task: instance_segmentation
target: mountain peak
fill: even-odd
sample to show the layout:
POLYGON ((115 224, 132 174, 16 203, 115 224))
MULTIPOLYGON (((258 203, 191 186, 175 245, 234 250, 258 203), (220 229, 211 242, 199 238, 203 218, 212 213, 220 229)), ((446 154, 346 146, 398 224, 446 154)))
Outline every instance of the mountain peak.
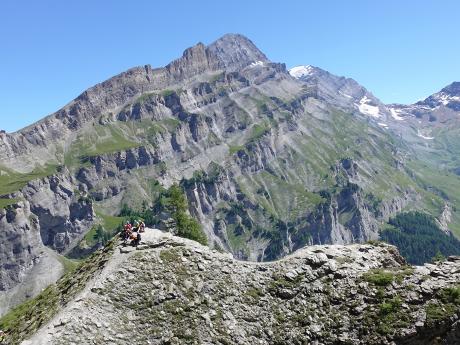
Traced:
POLYGON ((447 86, 440 91, 443 92, 452 96, 460 96, 460 82, 453 82, 447 86))
POLYGON ((220 67, 229 70, 236 70, 247 66, 258 61, 267 62, 269 61, 265 55, 265 54, 260 51, 251 40, 244 36, 239 34, 227 34, 210 44, 207 48, 210 54, 215 56, 218 59, 220 67))
POLYGON ((444 106, 451 109, 455 111, 460 111, 460 82, 453 82, 438 92, 430 96, 424 100, 416 103, 416 105, 427 106, 431 108, 435 108, 440 106, 444 106))

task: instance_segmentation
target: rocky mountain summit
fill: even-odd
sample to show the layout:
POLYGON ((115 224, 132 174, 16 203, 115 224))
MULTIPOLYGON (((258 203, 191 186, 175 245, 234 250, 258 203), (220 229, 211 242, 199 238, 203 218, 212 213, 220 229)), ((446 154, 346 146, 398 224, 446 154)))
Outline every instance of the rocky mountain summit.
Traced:
POLYGON ((230 253, 239 260, 270 261, 281 258, 306 245, 355 243, 378 239, 381 231, 391 217, 409 210, 420 210, 435 218, 447 237, 460 234, 459 162, 458 123, 454 120, 447 122, 420 119, 401 106, 387 106, 354 80, 337 76, 313 66, 287 70, 285 64, 272 62, 248 39, 241 35, 229 34, 208 45, 200 43, 185 50, 180 58, 161 68, 148 65, 133 68, 87 90, 57 112, 16 133, 0 133, 0 315, 14 305, 36 294, 74 264, 67 259, 96 250, 101 244, 94 239, 97 229, 102 229, 104 238, 112 236, 128 214, 149 214, 152 227, 175 226, 172 214, 165 206, 171 186, 178 185, 185 196, 187 213, 201 225, 211 247, 230 253))
POLYGON ((31 126, 12 134, 2 133, 0 137, 0 158, 4 166, 24 171, 37 163, 37 158, 47 158, 51 161, 56 153, 52 147, 66 140, 86 124, 107 112, 120 110, 129 100, 146 93, 168 88, 207 73, 224 70, 229 73, 237 71, 246 67, 252 63, 263 63, 268 61, 264 54, 248 39, 240 35, 226 35, 207 47, 201 43, 185 50, 182 57, 161 68, 153 68, 149 65, 133 68, 93 87, 84 92, 62 109, 31 126), (31 157, 31 154, 40 156, 31 157))
POLYGON ((293 77, 302 81, 313 90, 316 96, 335 106, 347 109, 354 112, 358 112, 363 115, 372 118, 382 125, 391 119, 391 114, 386 105, 353 79, 334 75, 329 72, 314 66, 309 65, 305 66, 299 66, 291 68, 289 72, 293 77))
MULTIPOLYGON (((142 244, 136 248, 116 245, 110 258, 99 259, 105 252, 96 255, 92 261, 100 267, 83 290, 70 296, 67 288, 61 295, 62 307, 48 323, 52 313, 46 314, 36 308, 29 310, 11 335, 20 339, 42 323, 44 327, 21 344, 87 344, 100 343, 123 344, 416 344, 458 344, 460 340, 460 257, 451 257, 446 261, 418 267, 408 266, 394 247, 381 243, 362 245, 330 245, 305 247, 279 261, 266 263, 241 262, 225 254, 157 230, 147 229, 142 244)), ((53 301, 46 301, 46 295, 37 299, 43 303, 52 303, 48 307, 53 310, 53 301)), ((81 267, 78 272, 87 272, 89 268, 81 267)), ((73 278, 78 282, 78 273, 73 278)))
POLYGON ((460 111, 460 82, 454 82, 441 90, 440 92, 434 94, 422 101, 415 103, 418 105, 423 106, 427 106, 433 109, 442 105, 455 111, 460 111))

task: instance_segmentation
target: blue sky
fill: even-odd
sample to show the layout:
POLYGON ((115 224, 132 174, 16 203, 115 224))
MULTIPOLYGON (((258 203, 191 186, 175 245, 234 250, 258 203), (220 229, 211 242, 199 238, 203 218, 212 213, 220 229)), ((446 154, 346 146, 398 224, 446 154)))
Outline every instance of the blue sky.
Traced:
POLYGON ((162 66, 181 55, 184 49, 200 41, 207 44, 228 32, 245 34, 273 61, 286 63, 288 67, 303 64, 313 64, 336 74, 354 78, 385 102, 411 103, 427 96, 454 81, 460 81, 460 28, 458 21, 460 1, 426 0, 397 0, 375 1, 366 0, 278 1, 261 0, 195 1, 113 1, 1 0, 0 6, 0 128, 9 131, 17 130, 57 110, 89 87, 133 66, 149 64, 155 67, 162 66))

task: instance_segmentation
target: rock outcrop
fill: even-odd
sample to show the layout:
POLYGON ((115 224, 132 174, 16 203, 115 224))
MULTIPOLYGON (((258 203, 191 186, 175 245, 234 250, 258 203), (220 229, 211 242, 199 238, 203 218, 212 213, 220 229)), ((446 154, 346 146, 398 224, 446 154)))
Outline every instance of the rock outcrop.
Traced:
MULTIPOLYGON (((230 256, 156 230, 147 229, 140 247, 117 248, 113 257, 109 259, 101 273, 95 276, 81 293, 69 301, 50 322, 23 344, 89 344, 95 341, 102 344, 127 344, 138 343, 161 344, 410 344, 458 344, 460 325, 460 257, 451 257, 443 262, 417 267, 408 267, 395 248, 386 244, 363 245, 331 245, 306 247, 279 261, 268 263, 254 263, 237 261, 230 256)), ((40 310, 30 312, 31 324, 40 310)))

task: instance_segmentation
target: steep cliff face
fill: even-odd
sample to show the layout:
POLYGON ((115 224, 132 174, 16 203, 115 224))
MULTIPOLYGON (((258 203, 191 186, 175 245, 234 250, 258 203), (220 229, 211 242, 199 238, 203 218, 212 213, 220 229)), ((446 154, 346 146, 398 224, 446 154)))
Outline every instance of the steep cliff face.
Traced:
MULTIPOLYGON (((19 229, 26 228, 34 236, 39 235, 42 243, 60 252, 65 251, 75 239, 82 235, 92 223, 94 214, 90 200, 83 198, 75 187, 74 179, 67 173, 59 174, 46 178, 29 182, 21 191, 13 194, 15 200, 22 200, 10 206, 3 210, 6 214, 5 219, 17 220, 17 222, 12 224, 12 229, 19 229), (15 210, 26 210, 26 212, 19 212, 15 210), (13 213, 16 217, 12 218, 13 213)), ((10 235, 16 231, 9 231, 10 235)), ((31 242, 37 242, 32 239, 31 242)))
POLYGON ((66 170, 57 175, 28 183, 20 192, 14 194, 14 198, 18 201, 0 211, 1 230, 0 235, 0 274, 1 278, 0 289, 2 296, 0 300, 0 312, 4 313, 8 308, 41 291, 44 287, 58 279, 63 270, 62 265, 56 255, 49 251, 48 247, 59 253, 64 253, 82 237, 92 225, 95 216, 91 201, 82 197, 75 189, 75 182, 66 170))
POLYGON ((72 177, 67 173, 57 175, 38 181, 30 182, 22 191, 23 195, 30 203, 31 212, 38 218, 38 223, 40 230, 41 239, 44 245, 48 246, 60 252, 64 252, 74 243, 76 239, 82 236, 92 224, 95 215, 90 200, 81 196, 78 190, 74 189, 76 184, 72 177))
MULTIPOLYGON (((331 245, 306 247, 280 261, 268 263, 253 263, 237 261, 230 256, 156 230, 148 229, 144 236, 144 244, 136 248, 116 247, 112 258, 107 258, 107 252, 101 252, 80 269, 81 274, 93 272, 92 263, 101 262, 100 270, 80 293, 64 288, 59 300, 67 301, 52 319, 52 312, 41 314, 41 310, 31 309, 26 316, 29 323, 20 318, 15 324, 19 327, 11 331, 11 338, 17 341, 29 337, 23 345, 75 343, 88 344, 92 342, 125 344, 138 343, 165 344, 231 343, 246 344, 295 344, 299 343, 334 344, 436 344, 453 345, 459 343, 459 303, 460 257, 451 257, 445 262, 417 267, 408 266, 394 247, 386 245, 331 245), (45 325, 36 333, 37 321, 41 318, 45 325)), ((53 311, 55 300, 43 297, 39 301, 53 311)), ((69 280, 59 284, 70 284, 69 280)))
POLYGON ((0 290, 5 291, 24 279, 27 271, 32 267, 35 260, 39 255, 41 248, 40 234, 39 229, 38 220, 30 210, 30 204, 24 201, 7 208, 0 210, 0 219, 2 231, 0 233, 1 238, 0 243, 1 267, 0 274, 1 278, 0 285, 0 290))
POLYGON ((40 234, 40 226, 38 217, 31 211, 29 202, 24 200, 16 203, 5 209, 0 210, 0 289, 0 315, 4 314, 12 307, 41 292, 44 287, 56 281, 62 275, 63 269, 61 262, 53 252, 44 246, 40 234))

